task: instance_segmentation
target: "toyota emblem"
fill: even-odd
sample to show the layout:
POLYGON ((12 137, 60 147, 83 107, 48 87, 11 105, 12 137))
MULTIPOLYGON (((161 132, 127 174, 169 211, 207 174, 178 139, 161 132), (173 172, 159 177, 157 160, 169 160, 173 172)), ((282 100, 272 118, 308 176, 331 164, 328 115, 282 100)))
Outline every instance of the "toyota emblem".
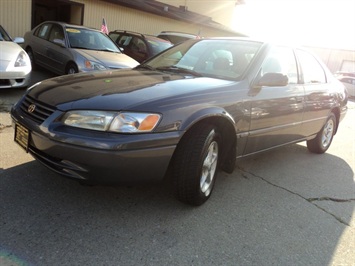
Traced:
POLYGON ((31 104, 28 108, 27 110, 29 113, 33 113, 35 110, 36 109, 36 105, 35 104, 31 104))

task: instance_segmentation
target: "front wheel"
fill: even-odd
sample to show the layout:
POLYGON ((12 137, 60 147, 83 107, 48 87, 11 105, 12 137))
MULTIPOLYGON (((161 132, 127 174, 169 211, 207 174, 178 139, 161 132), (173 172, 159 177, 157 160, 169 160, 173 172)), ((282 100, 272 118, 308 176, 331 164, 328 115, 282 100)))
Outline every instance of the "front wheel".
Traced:
POLYGON ((314 153, 322 154, 323 153, 330 147, 336 128, 336 120, 335 116, 332 112, 322 129, 320 130, 315 138, 307 141, 307 146, 308 150, 314 153))
POLYGON ((173 168, 174 188, 178 199, 185 203, 198 206, 203 204, 211 195, 214 185, 218 170, 218 163, 220 151, 220 136, 214 126, 205 124, 194 128, 187 132, 179 144, 174 157, 173 168))
POLYGON ((27 55, 28 54, 31 64, 32 70, 35 70, 36 69, 36 65, 33 52, 31 48, 27 48, 26 51, 27 55))
POLYGON ((78 73, 78 68, 75 64, 71 63, 66 67, 66 69, 65 73, 68 74, 73 74, 78 73))

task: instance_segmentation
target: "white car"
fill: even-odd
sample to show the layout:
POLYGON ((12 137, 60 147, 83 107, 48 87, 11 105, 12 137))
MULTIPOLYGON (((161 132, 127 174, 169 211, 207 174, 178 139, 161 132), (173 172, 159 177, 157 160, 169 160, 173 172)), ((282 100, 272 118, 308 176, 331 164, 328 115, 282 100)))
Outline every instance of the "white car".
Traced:
POLYGON ((338 78, 345 86, 349 96, 354 97, 355 97, 355 77, 347 76, 343 76, 338 78))
POLYGON ((30 81, 31 65, 30 59, 26 52, 17 44, 24 41, 24 39, 19 37, 12 39, 10 35, 6 32, 4 28, 0 25, 0 89, 6 88, 23 87, 27 87, 30 81))

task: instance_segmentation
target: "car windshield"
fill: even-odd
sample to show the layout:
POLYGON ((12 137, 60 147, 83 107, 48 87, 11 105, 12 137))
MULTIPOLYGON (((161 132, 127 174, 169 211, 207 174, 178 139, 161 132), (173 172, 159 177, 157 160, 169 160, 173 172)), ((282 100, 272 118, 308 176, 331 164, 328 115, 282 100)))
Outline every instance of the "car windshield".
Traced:
POLYGON ((106 35, 100 32, 88 29, 76 28, 70 27, 72 28, 66 28, 66 30, 70 44, 70 47, 73 48, 93 50, 107 51, 121 53, 120 51, 110 38, 106 35))
POLYGON ((164 71, 187 73, 197 76, 205 76, 226 79, 238 80, 243 74, 260 48, 263 43, 244 40, 191 40, 177 45, 145 63, 142 67, 164 71))
POLYGON ((4 28, 0 25, 0 41, 12 41, 11 37, 8 35, 4 28))

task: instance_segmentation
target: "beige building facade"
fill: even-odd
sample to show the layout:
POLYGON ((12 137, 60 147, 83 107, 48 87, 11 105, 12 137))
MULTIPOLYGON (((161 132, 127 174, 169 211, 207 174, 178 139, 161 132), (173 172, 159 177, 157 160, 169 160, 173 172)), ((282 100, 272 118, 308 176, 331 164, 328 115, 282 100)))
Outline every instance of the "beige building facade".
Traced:
POLYGON ((233 15, 235 6, 244 1, 228 0, 159 0, 161 2, 179 7, 185 7, 186 10, 202 14, 211 17, 215 21, 221 24, 226 26, 230 26, 233 19, 233 15))
POLYGON ((206 36, 233 36, 238 35, 226 26, 217 21, 227 21, 233 14, 232 9, 235 5, 236 0, 220 0, 216 1, 202 0, 171 0, 159 1, 160 5, 151 7, 149 6, 145 9, 136 4, 145 2, 141 0, 132 0, 131 3, 135 3, 138 8, 126 6, 119 3, 125 1, 105 0, 0 0, 0 24, 14 37, 23 36, 25 32, 30 30, 41 22, 48 20, 58 20, 70 23, 82 25, 99 29, 101 27, 102 19, 105 18, 109 30, 121 29, 156 35, 162 30, 179 31, 206 36), (192 16, 187 20, 183 18, 196 12, 203 16, 192 16), (172 13, 177 11, 186 16, 178 17, 172 13))
POLYGON ((335 73, 339 71, 346 72, 351 72, 355 73, 355 50, 333 49, 328 48, 310 47, 306 47, 310 50, 311 50, 320 57, 323 61, 328 67, 332 73, 335 73))
MULTIPOLYGON (((229 28, 236 4, 244 4, 243 0, 162 0, 158 1, 134 0, 129 1, 125 0, 0 0, 0 23, 9 33, 13 37, 22 37, 28 31, 40 23, 47 20, 56 20, 100 29, 104 17, 107 23, 109 31, 118 29, 127 30, 156 35, 164 30, 185 32, 200 35, 205 37, 216 36, 241 36, 229 28)), ((318 48, 311 48, 328 66, 333 73, 340 71, 350 71, 355 72, 355 51, 337 50, 318 48)))

